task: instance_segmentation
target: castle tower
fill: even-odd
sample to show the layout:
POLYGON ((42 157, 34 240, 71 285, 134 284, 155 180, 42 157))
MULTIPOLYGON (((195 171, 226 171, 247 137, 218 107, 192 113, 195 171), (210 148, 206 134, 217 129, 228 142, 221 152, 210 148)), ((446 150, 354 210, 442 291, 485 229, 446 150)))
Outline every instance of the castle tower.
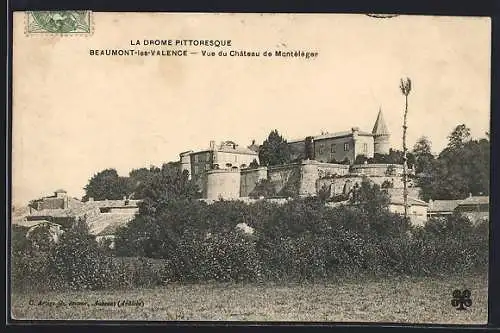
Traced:
POLYGON ((374 154, 389 154, 389 142, 390 134, 386 124, 384 120, 383 115, 381 109, 380 109, 374 126, 372 132, 374 139, 374 154))

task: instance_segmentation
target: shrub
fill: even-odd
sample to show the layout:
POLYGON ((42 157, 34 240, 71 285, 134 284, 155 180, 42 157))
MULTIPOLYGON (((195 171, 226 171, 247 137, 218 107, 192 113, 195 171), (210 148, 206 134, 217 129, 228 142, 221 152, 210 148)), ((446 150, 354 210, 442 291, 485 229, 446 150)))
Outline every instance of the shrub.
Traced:
POLYGON ((213 233, 202 243, 202 247, 205 249, 198 267, 201 267, 202 273, 198 278, 204 280, 231 281, 254 281, 259 279, 261 275, 260 263, 257 254, 253 237, 238 230, 234 230, 225 234, 219 233, 213 233))
POLYGON ((32 246, 30 240, 27 239, 26 235, 29 229, 30 228, 22 226, 16 225, 12 225, 11 232, 11 252, 14 254, 30 254, 32 251, 32 246))
POLYGON ((270 180, 266 179, 261 179, 256 185, 254 189, 249 195, 250 198, 252 198, 256 199, 262 197, 267 198, 276 196, 276 190, 274 186, 270 180))
POLYGON ((392 188, 394 187, 394 183, 393 182, 388 180, 383 180, 385 181, 381 184, 381 188, 384 189, 392 188))
POLYGON ((368 159, 369 160, 367 156, 363 154, 359 154, 361 155, 357 155, 355 159, 354 164, 365 164, 365 162, 368 163, 368 159))
POLYGON ((140 216, 120 232, 121 236, 119 257, 112 257, 98 245, 83 225, 78 223, 63 235, 59 243, 44 256, 32 254, 24 248, 29 248, 18 234, 13 242, 13 286, 19 289, 29 287, 86 289, 148 287, 166 284, 173 281, 186 282, 220 281, 253 282, 262 280, 277 281, 302 281, 337 277, 342 278, 355 277, 361 274, 402 274, 416 276, 484 271, 488 266, 488 221, 474 226, 467 218, 457 214, 443 219, 432 219, 423 227, 412 227, 408 220, 387 210, 385 198, 376 186, 362 183, 350 205, 328 207, 320 198, 297 198, 280 205, 262 201, 251 204, 235 201, 222 201, 209 205, 192 201, 173 201, 157 207, 157 218, 140 216), (246 234, 236 227, 240 222, 254 228, 253 234, 246 234), (124 250, 127 246, 130 250, 128 255, 124 250))
POLYGON ((31 293, 41 291, 55 290, 64 286, 64 282, 60 280, 58 276, 51 271, 50 266, 50 259, 44 255, 30 255, 25 253, 13 252, 11 259, 11 288, 16 291, 20 291, 24 293, 31 293))

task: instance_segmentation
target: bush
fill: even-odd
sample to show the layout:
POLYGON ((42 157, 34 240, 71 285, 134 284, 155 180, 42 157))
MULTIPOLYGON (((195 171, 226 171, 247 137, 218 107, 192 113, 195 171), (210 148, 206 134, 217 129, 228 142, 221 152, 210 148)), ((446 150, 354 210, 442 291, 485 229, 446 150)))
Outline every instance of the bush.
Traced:
POLYGON ((274 281, 301 281, 331 278, 355 277, 362 274, 377 275, 401 275, 422 276, 485 271, 488 267, 488 221, 475 226, 466 218, 458 214, 442 219, 432 219, 423 227, 412 227, 406 219, 387 210, 385 197, 377 194, 380 189, 368 184, 362 184, 350 205, 331 208, 318 198, 297 198, 280 205, 262 201, 251 204, 234 201, 222 201, 209 205, 192 201, 168 202, 158 208, 158 218, 139 217, 117 235, 117 253, 122 257, 110 257, 85 230, 85 226, 77 223, 73 229, 64 233, 60 241, 46 256, 34 255, 21 249, 29 248, 18 234, 13 242, 13 287, 20 289, 27 287, 86 289, 146 287, 162 285, 174 281, 182 282, 227 281, 237 282, 274 281), (253 228, 253 234, 247 234, 235 227, 242 222, 253 228))
POLYGON ((250 199, 251 198, 257 199, 261 197, 267 198, 276 196, 276 191, 274 186, 269 179, 261 179, 256 185, 255 187, 249 195, 250 199))
POLYGON ((11 286, 12 290, 19 291, 26 293, 32 293, 42 291, 56 290, 65 287, 64 282, 51 270, 50 263, 50 259, 44 255, 31 255, 24 253, 14 252, 11 257, 11 286))
POLYGON ((89 234, 86 225, 85 221, 78 221, 72 228, 63 234, 58 244, 52 250, 49 257, 49 264, 54 273, 67 283, 70 289, 99 289, 108 286, 112 271, 111 262, 102 252, 94 236, 89 234))
POLYGON ((173 274, 172 264, 169 260, 145 258, 143 257, 116 257, 111 259, 112 276, 109 280, 108 287, 115 288, 133 288, 137 287, 148 288, 163 285, 175 280, 173 274))

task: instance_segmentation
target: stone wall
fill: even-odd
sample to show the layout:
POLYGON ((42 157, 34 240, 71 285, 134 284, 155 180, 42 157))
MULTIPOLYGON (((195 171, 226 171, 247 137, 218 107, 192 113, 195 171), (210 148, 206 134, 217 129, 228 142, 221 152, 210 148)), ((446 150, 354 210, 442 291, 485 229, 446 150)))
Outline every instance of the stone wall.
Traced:
MULTIPOLYGON (((300 163, 294 163, 286 165, 266 167, 261 167, 254 169, 246 169, 212 170, 208 171, 205 178, 203 198, 214 200, 221 198, 231 199, 249 196, 260 180, 268 179, 274 187, 277 196, 285 197, 317 195, 321 189, 327 189, 331 196, 346 194, 356 183, 360 184, 365 176, 369 177, 370 181, 380 186, 387 181, 392 183, 394 189, 402 189, 403 185, 401 174, 402 170, 402 165, 395 165, 393 176, 386 175, 389 164, 368 164, 351 166, 340 164, 323 163, 315 160, 306 160, 300 163)), ((418 198, 418 191, 409 186, 409 196, 418 198)))
POLYGON ((351 165, 351 172, 355 173, 359 173, 368 176, 387 176, 390 168, 392 168, 393 173, 389 175, 394 176, 402 176, 403 172, 403 166, 399 164, 361 164, 357 165, 351 165))
POLYGON ((268 173, 267 167, 260 167, 258 168, 241 170, 240 189, 240 197, 248 197, 251 192, 255 189, 256 185, 259 181, 263 179, 267 179, 268 173))
POLYGON ((289 165, 277 166, 273 166, 268 168, 268 178, 274 186, 276 193, 280 196, 293 196, 299 194, 299 190, 301 175, 301 164, 287 164, 289 165))
POLYGON ((132 215, 138 212, 140 208, 136 207, 121 207, 119 208, 111 208, 109 212, 109 213, 118 214, 128 214, 132 215))
POLYGON ((354 177, 328 178, 322 178, 317 180, 317 187, 318 191, 323 188, 329 191, 330 197, 345 194, 349 192, 356 183, 360 184, 362 180, 362 177, 356 176, 354 177))
POLYGON ((240 194, 240 180, 241 178, 239 169, 229 169, 225 170, 210 170, 206 172, 205 177, 205 183, 203 197, 210 200, 225 199, 230 199, 239 198, 240 194))

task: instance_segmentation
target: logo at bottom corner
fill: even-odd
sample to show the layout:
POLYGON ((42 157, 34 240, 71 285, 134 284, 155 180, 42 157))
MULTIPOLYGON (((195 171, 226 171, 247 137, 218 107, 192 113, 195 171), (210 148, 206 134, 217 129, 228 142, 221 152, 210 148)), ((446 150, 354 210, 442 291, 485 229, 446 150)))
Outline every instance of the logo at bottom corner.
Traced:
POLYGON ((472 306, 471 294, 470 290, 466 289, 462 291, 458 289, 454 290, 452 295, 453 297, 450 304, 458 310, 466 310, 467 308, 472 306))
POLYGON ((90 33, 91 23, 91 11, 68 10, 70 11, 31 11, 27 12, 28 17, 27 24, 27 33, 54 33, 58 34, 73 33, 90 33))

